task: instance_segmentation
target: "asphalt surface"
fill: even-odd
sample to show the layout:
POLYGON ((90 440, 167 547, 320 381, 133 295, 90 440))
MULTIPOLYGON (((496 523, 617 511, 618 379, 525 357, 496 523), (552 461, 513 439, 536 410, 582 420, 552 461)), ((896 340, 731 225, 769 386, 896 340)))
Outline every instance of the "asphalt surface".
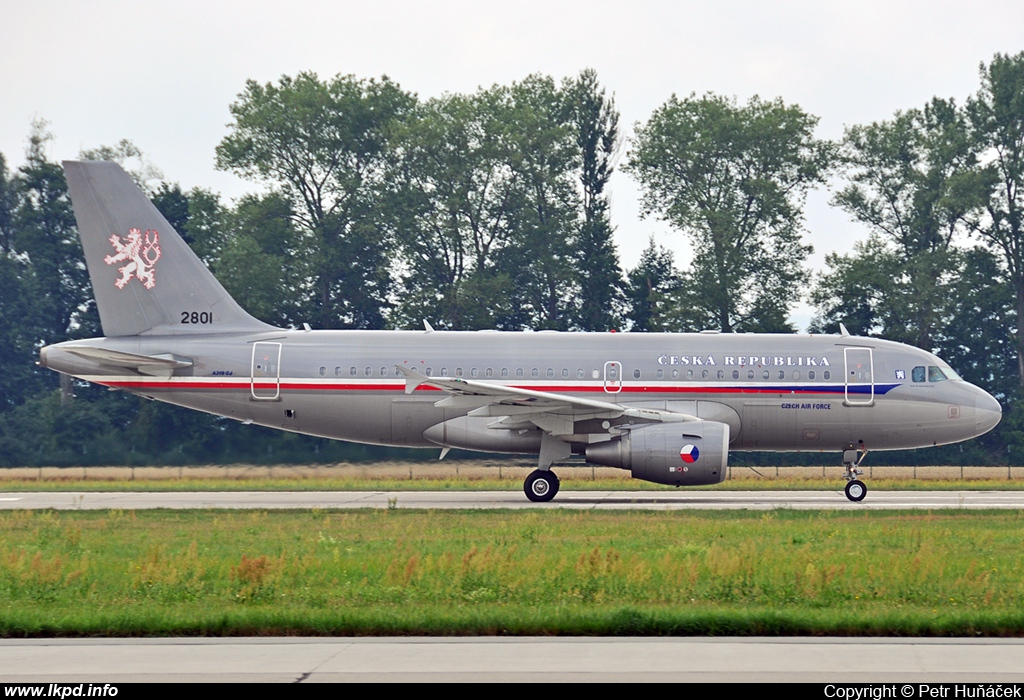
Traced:
POLYGON ((1024 509, 1024 491, 870 491, 863 502, 850 502, 841 491, 681 491, 561 491, 552 502, 540 504, 529 502, 521 491, 433 491, 375 492, 371 491, 285 492, 0 492, 0 509, 44 509, 77 510, 113 509, 134 510, 158 508, 181 509, 212 508, 243 509, 380 508, 457 509, 512 509, 543 508, 598 509, 742 509, 765 510, 779 509, 880 510, 903 509, 1024 509))
POLYGON ((95 683, 183 681, 280 682, 510 682, 778 682, 857 683, 1024 682, 1024 640, 901 639, 703 638, 288 638, 0 640, 0 682, 95 683))

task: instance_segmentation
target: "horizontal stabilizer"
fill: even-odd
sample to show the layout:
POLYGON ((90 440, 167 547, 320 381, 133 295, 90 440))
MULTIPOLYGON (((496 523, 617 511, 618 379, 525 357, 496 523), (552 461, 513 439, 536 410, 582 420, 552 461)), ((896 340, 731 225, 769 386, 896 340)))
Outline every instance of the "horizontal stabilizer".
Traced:
POLYGON ((163 354, 150 356, 93 347, 66 347, 65 351, 106 366, 136 370, 142 373, 156 376, 161 375, 169 375, 173 370, 192 366, 192 361, 173 354, 163 354))

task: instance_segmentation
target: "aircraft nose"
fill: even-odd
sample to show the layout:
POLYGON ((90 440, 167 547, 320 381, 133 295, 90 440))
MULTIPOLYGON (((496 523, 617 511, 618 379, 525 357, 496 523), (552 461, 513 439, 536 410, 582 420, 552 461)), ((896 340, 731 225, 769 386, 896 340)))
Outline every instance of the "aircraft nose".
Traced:
POLYGON ((977 435, 984 434, 991 430, 998 424, 1001 419, 1002 411, 1001 406, 997 400, 982 389, 975 387, 976 391, 975 400, 975 411, 977 435))

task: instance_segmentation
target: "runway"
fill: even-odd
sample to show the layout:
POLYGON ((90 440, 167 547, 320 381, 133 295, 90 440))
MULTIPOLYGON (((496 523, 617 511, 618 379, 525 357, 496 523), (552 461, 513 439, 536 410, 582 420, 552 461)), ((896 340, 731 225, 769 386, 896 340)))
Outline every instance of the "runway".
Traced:
POLYGON ((27 509, 86 510, 109 509, 136 510, 160 508, 175 509, 304 509, 401 508, 424 509, 637 509, 660 510, 695 509, 803 510, 818 509, 845 511, 909 509, 922 510, 957 509, 1024 509, 1024 491, 872 491, 860 504, 849 501, 840 491, 563 491, 550 503, 537 504, 528 501, 522 491, 430 491, 214 492, 0 492, 0 509, 27 509))
POLYGON ((84 639, 0 640, 0 683, 89 683, 162 682, 515 682, 762 682, 857 683, 1024 682, 1024 640, 1014 639, 706 638, 505 638, 318 638, 84 639))

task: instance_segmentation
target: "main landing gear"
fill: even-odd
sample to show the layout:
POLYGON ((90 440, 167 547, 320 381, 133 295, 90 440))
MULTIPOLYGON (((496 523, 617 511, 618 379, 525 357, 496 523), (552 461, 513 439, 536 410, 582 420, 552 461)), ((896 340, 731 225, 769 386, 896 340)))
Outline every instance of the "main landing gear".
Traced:
POLYGON ((529 500, 536 502, 547 502, 553 499, 559 490, 560 482, 556 475, 549 470, 537 469, 528 475, 524 483, 524 491, 529 500))
POLYGON ((867 486, 857 478, 863 474, 859 467, 867 453, 867 449, 864 447, 863 440, 856 444, 851 443, 847 444, 843 451, 844 477, 847 481, 844 491, 848 499, 854 502, 861 502, 867 494, 867 486))

